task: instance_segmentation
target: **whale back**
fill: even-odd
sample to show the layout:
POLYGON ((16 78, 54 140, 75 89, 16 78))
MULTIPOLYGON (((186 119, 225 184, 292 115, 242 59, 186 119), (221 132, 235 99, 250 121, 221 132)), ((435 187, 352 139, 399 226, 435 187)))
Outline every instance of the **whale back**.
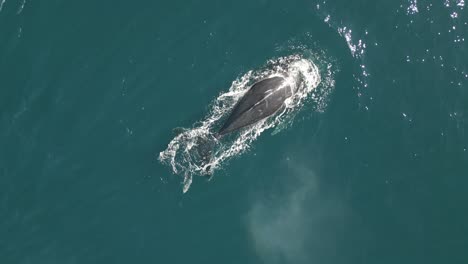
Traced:
POLYGON ((273 114, 280 109, 286 99, 292 95, 290 87, 284 84, 285 79, 278 76, 265 79, 258 82, 253 85, 238 102, 235 106, 224 124, 217 134, 221 136, 244 127, 255 123, 273 114))

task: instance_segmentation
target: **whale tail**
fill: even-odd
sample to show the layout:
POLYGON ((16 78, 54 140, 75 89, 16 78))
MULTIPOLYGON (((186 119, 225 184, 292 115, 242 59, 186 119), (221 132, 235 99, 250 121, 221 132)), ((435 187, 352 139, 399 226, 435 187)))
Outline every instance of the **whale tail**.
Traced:
POLYGON ((215 154, 217 146, 221 143, 219 141, 220 137, 218 133, 209 133, 204 135, 199 136, 196 141, 196 147, 195 156, 201 169, 201 174, 211 179, 214 171, 213 168, 213 158, 215 154))

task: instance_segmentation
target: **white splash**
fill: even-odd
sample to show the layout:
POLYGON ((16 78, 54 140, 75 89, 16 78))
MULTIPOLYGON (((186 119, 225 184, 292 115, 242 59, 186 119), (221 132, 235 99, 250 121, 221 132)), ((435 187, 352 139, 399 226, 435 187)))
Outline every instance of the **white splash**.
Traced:
POLYGON ((0 5, 0 11, 2 11, 3 6, 6 1, 7 0, 1 0, 0 5))
POLYGON ((461 8, 459 9, 463 9, 465 5, 465 1, 463 0, 445 0, 444 3, 444 4, 446 7, 450 7, 452 4, 451 2, 453 2, 453 4, 457 6, 461 8))
MULTIPOLYGON (((171 166, 173 173, 184 176, 183 189, 184 193, 189 189, 193 175, 206 175, 211 174, 223 164, 227 159, 240 154, 249 149, 252 143, 263 131, 281 124, 290 122, 308 99, 323 104, 320 100, 316 100, 319 96, 314 93, 322 79, 317 66, 310 60, 297 55, 292 55, 268 61, 263 69, 248 72, 234 81, 228 91, 220 94, 213 102, 209 114, 202 121, 195 123, 192 128, 185 129, 169 143, 167 149, 159 153, 159 160, 163 163, 171 166), (228 115, 236 103, 253 84, 259 80, 273 76, 282 76, 290 86, 295 88, 297 92, 285 102, 286 107, 279 113, 242 130, 226 137, 219 141, 213 136, 213 132, 217 130, 222 125, 219 121, 228 115), (205 148, 211 148, 209 161, 205 160, 200 152, 205 148)), ((326 84, 333 84, 328 77, 324 75, 326 84)), ((322 90, 320 95, 325 96, 322 90)))
POLYGON ((23 0, 21 3, 21 4, 17 12, 18 15, 22 12, 25 6, 26 2, 26 0, 23 0))
POLYGON ((353 57, 359 57, 363 55, 365 51, 366 47, 366 44, 360 39, 359 39, 356 44, 353 40, 352 35, 352 30, 347 28, 348 27, 338 27, 338 33, 343 37, 344 37, 350 50, 353 57))
POLYGON ((417 0, 410 0, 409 3, 410 4, 407 9, 407 14, 408 14, 412 15, 417 13, 419 12, 417 4, 417 0))

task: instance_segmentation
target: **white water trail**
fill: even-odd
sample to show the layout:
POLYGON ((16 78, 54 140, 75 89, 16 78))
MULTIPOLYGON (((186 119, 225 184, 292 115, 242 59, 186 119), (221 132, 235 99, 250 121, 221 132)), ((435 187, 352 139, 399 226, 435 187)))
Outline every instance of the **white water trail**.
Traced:
POLYGON ((193 175, 210 175, 222 166, 226 160, 242 153, 249 149, 253 142, 263 131, 281 124, 290 122, 309 98, 322 104, 318 98, 323 95, 323 91, 314 96, 314 92, 322 80, 318 67, 310 60, 297 54, 268 61, 265 67, 256 71, 250 71, 234 81, 228 91, 222 93, 215 99, 207 116, 191 128, 185 129, 170 142, 166 150, 160 152, 158 160, 172 167, 173 173, 183 175, 184 179, 183 186, 184 193, 188 190, 192 182, 193 175), (222 124, 221 120, 229 114, 236 103, 255 82, 273 76, 282 76, 290 86, 297 92, 285 101, 285 108, 281 112, 234 133, 218 141, 213 135, 222 124), (210 155, 209 160, 204 159, 202 151, 209 151, 210 155))

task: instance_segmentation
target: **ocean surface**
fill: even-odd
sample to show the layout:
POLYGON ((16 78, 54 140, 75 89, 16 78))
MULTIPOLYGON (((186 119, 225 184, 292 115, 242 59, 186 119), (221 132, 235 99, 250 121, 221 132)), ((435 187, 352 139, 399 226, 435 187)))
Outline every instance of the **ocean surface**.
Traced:
POLYGON ((464 0, 411 0, 377 1, 365 0, 281 1, 277 0, 201 1, 160 0, 156 1, 66 1, 0 0, 0 264, 151 263, 274 263, 357 263, 409 264, 468 263, 468 7, 464 0), (304 96, 284 115, 236 133, 221 145, 211 179, 199 176, 200 168, 192 166, 191 137, 177 137, 182 133, 211 133, 256 78, 297 68, 304 78, 304 96))

